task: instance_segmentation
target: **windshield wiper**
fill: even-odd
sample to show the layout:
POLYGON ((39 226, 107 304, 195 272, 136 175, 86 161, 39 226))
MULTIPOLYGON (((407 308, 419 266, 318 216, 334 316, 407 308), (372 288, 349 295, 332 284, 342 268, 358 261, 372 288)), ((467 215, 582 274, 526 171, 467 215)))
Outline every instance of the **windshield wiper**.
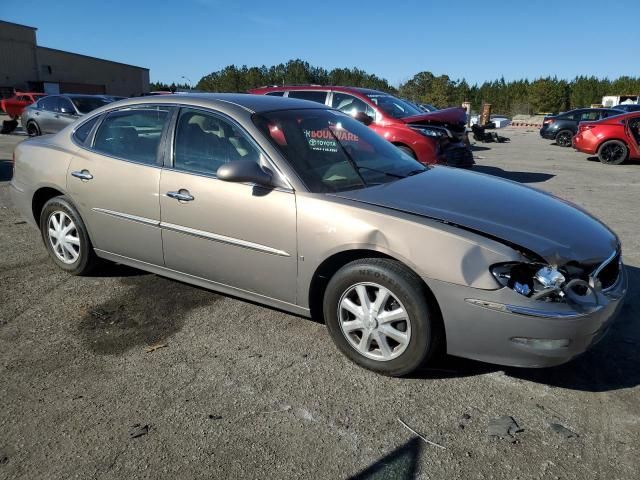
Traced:
POLYGON ((410 171, 406 176, 408 177, 411 176, 418 175, 416 174, 422 173, 428 170, 427 168, 421 168, 423 169, 418 169, 410 171))

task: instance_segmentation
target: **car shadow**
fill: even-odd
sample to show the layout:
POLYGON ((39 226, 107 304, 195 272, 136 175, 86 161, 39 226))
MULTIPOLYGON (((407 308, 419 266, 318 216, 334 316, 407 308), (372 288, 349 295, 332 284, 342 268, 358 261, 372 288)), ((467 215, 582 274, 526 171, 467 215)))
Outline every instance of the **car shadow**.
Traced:
POLYGON ((625 303, 619 316, 611 327, 607 335, 587 352, 570 362, 560 366, 540 369, 534 369, 503 367, 455 357, 445 356, 429 366, 415 373, 411 378, 432 379, 454 378, 472 376, 502 371, 508 376, 551 386, 587 392, 605 392, 637 387, 640 383, 640 323, 636 320, 640 315, 640 268, 625 266, 629 285, 625 303))
POLYGON ((0 162, 0 181, 11 181, 13 174, 13 161, 1 159, 0 162))
POLYGON ((416 436, 407 442, 386 455, 382 457, 357 474, 349 478, 353 480, 392 479, 405 480, 409 480, 417 478, 417 469, 423 446, 423 442, 416 436))
POLYGON ((484 151, 491 150, 491 148, 490 147, 482 146, 476 144, 472 144, 470 147, 472 151, 484 151))
POLYGON ((472 170, 478 172, 487 174, 514 181, 521 183, 537 183, 544 182, 554 177, 555 175, 547 173, 514 171, 507 171, 497 167, 482 165, 475 165, 472 170))

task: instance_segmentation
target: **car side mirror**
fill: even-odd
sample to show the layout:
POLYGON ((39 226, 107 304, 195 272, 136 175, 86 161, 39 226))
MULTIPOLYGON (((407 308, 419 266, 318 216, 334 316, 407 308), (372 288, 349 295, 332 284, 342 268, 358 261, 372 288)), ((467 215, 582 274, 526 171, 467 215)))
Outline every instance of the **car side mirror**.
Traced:
POLYGON ((65 106, 61 107, 60 108, 60 113, 71 115, 75 115, 76 113, 74 110, 68 107, 63 107, 65 106))
POLYGON ((224 181, 243 183, 253 183, 260 186, 272 187, 272 175, 263 169, 259 164, 252 160, 247 160, 242 159, 229 162, 219 167, 216 173, 217 178, 224 181))
POLYGON ((374 118, 370 116, 364 112, 360 111, 358 112, 357 112, 353 118, 359 121, 365 125, 368 126, 372 123, 373 123, 374 118))

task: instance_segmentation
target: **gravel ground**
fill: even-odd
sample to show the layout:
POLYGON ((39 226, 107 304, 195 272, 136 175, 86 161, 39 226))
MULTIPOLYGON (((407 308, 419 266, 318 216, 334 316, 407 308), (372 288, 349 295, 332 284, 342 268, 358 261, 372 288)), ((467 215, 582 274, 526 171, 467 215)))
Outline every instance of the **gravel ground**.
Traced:
POLYGON ((513 140, 508 144, 475 146, 479 171, 516 180, 549 191, 581 205, 604 220, 621 236, 631 282, 629 300, 611 333, 590 352, 566 366, 543 370, 508 369, 449 357, 410 379, 384 378, 352 365, 334 348, 322 324, 114 264, 93 277, 71 277, 56 269, 48 258, 37 231, 25 225, 11 205, 8 194, 11 148, 24 137, 0 134, 0 478, 40 479, 101 478, 361 478, 636 479, 640 468, 640 330, 637 319, 640 312, 640 226, 636 214, 640 196, 640 164, 606 166, 539 138, 534 131, 507 129, 500 132, 513 140), (429 440, 447 448, 442 449, 422 441, 400 423, 398 418, 429 440), (502 438, 488 437, 488 433, 502 429, 511 431, 502 438), (150 345, 165 345, 149 354, 144 350, 150 345))

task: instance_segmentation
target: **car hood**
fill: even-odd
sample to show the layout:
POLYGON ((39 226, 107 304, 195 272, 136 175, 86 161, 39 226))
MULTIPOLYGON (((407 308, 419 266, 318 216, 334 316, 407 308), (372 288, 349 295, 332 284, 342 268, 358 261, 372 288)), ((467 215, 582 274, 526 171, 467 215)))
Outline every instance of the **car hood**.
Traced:
POLYGON ((390 183, 334 194, 339 197, 378 206, 389 208, 446 222, 530 251, 541 257, 550 264, 562 265, 571 261, 586 265, 598 264, 608 257, 619 245, 618 238, 608 227, 579 207, 549 194, 517 183, 484 174, 436 166, 420 174, 390 183))
POLYGON ((403 118, 400 120, 408 124, 437 124, 460 125, 466 125, 466 113, 465 109, 456 107, 457 108, 451 108, 440 110, 434 112, 421 114, 403 118))

